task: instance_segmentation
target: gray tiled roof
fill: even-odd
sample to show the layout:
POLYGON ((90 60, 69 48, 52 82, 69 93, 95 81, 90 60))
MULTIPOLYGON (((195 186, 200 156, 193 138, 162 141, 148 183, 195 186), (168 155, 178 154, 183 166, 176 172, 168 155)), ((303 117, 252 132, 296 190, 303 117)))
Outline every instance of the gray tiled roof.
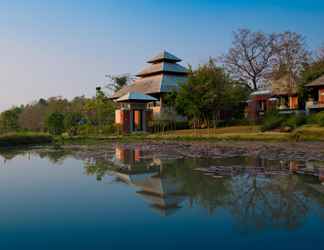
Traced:
POLYGON ((169 92, 173 90, 178 90, 180 85, 186 82, 187 81, 187 77, 185 76, 169 75, 158 74, 160 75, 156 75, 138 79, 134 81, 131 85, 126 86, 120 90, 115 93, 112 98, 118 98, 128 93, 129 92, 138 92, 146 94, 151 94, 164 92, 169 92))
POLYGON ((113 95, 112 99, 118 98, 130 92, 137 92, 145 94, 155 94, 163 92, 169 92, 173 90, 178 90, 179 86, 187 81, 187 76, 189 72, 186 68, 176 63, 176 62, 181 60, 168 52, 164 51, 151 59, 149 62, 152 64, 140 72, 137 76, 141 77, 132 82, 132 84, 124 87, 113 95))
POLYGON ((178 64, 174 63, 165 62, 161 62, 159 63, 153 64, 147 67, 138 73, 137 76, 143 76, 161 72, 161 73, 166 72, 185 74, 189 73, 188 72, 188 70, 184 67, 178 64))
POLYGON ((174 55, 166 51, 162 51, 162 52, 155 56, 146 62, 151 63, 153 63, 161 61, 169 61, 178 62, 183 61, 174 55))
POLYGON ((308 87, 320 86, 324 86, 324 75, 321 76, 313 81, 305 85, 308 87))

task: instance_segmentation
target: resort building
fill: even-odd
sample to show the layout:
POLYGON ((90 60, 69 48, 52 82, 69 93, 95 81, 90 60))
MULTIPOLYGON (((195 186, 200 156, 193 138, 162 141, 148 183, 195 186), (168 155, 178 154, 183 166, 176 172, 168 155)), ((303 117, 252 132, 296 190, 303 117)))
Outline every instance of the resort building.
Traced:
POLYGON ((264 113, 271 109, 276 109, 279 113, 284 114, 291 114, 300 112, 304 112, 301 110, 299 110, 299 105, 297 83, 296 79, 291 78, 287 74, 279 78, 273 79, 270 82, 270 86, 268 89, 255 91, 250 94, 246 111, 246 116, 251 120, 257 121, 263 118, 264 113))
POLYGON ((250 97, 248 101, 247 100, 246 117, 251 120, 256 121, 262 119, 266 112, 275 106, 276 100, 271 98, 272 94, 270 90, 258 90, 260 91, 255 91, 250 94, 250 97))
POLYGON ((306 112, 309 113, 317 112, 322 111, 324 110, 324 75, 321 76, 308 84, 306 84, 307 89, 308 88, 311 98, 307 101, 306 106, 306 112))
POLYGON ((188 71, 187 69, 179 64, 182 60, 168 52, 163 51, 146 62, 150 64, 136 75, 137 79, 130 85, 124 87, 118 91, 113 95, 112 99, 116 101, 118 105, 115 116, 115 120, 116 124, 119 124, 124 132, 147 131, 148 129, 148 122, 163 111, 165 94, 179 89, 179 86, 187 81, 188 71))
POLYGON ((276 107, 279 111, 280 113, 285 114, 289 114, 293 113, 298 112, 299 105, 298 94, 297 80, 292 77, 291 77, 287 74, 277 79, 272 80, 271 84, 272 94, 272 98, 276 98, 277 102, 276 103, 276 107))

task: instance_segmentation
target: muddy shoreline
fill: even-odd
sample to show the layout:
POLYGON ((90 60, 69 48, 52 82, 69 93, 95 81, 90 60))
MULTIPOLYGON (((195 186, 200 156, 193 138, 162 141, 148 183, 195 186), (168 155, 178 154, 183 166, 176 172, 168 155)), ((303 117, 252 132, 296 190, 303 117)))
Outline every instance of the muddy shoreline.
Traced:
POLYGON ((324 142, 298 142, 294 143, 282 142, 253 142, 249 141, 245 142, 241 141, 237 142, 179 142, 161 141, 157 142, 153 141, 146 141, 142 142, 126 143, 119 142, 88 145, 64 145, 63 148, 70 149, 77 149, 91 157, 91 156, 95 157, 112 151, 111 147, 117 144, 130 149, 135 148, 139 148, 144 152, 161 155, 167 158, 179 157, 190 158, 216 158, 239 157, 256 157, 269 160, 289 160, 310 161, 317 160, 324 161, 324 142))

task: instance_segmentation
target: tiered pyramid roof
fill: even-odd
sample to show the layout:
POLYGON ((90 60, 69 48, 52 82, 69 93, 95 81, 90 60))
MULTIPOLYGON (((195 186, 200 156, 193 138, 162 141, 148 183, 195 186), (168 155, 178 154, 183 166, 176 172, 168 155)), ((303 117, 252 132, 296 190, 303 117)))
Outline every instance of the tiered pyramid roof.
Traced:
POLYGON ((147 61, 150 65, 138 73, 137 75, 139 78, 135 80, 132 84, 124 87, 113 95, 113 99, 118 98, 130 92, 139 92, 145 94, 152 94, 163 93, 173 91, 177 91, 180 85, 186 82, 188 73, 187 69, 181 65, 177 63, 182 60, 166 51, 163 51, 157 55, 147 61))

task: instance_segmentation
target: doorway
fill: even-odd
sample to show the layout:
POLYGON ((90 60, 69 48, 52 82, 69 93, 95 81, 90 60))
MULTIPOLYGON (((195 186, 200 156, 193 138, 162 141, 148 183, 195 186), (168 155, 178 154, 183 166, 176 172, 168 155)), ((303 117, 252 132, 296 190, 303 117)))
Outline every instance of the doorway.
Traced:
POLYGON ((133 110, 133 130, 136 131, 143 131, 142 116, 143 118, 142 110, 133 110))

